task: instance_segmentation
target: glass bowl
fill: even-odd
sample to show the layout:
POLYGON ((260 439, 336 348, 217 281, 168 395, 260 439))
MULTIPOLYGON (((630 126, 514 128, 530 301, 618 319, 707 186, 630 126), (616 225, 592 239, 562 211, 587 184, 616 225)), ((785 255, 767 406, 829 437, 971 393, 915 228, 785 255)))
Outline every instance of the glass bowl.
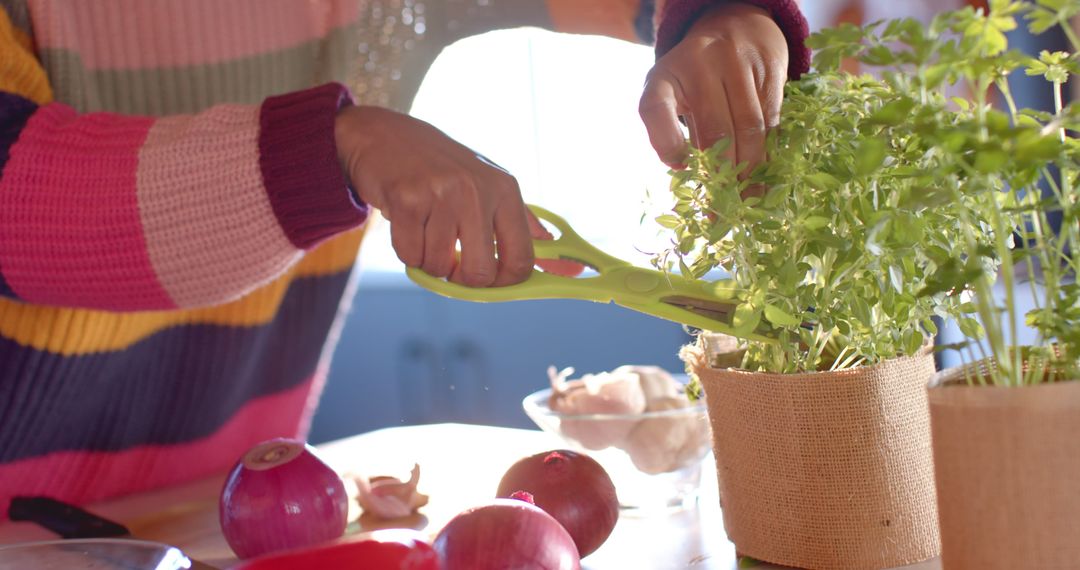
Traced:
POLYGON ((558 437, 568 449, 582 452, 596 459, 612 478, 623 511, 629 514, 647 514, 658 511, 679 511, 696 505, 703 461, 711 449, 711 434, 704 401, 688 402, 686 407, 635 414, 595 414, 575 415, 556 412, 550 409, 549 400, 552 390, 548 388, 531 394, 523 399, 524 411, 542 430, 558 437))

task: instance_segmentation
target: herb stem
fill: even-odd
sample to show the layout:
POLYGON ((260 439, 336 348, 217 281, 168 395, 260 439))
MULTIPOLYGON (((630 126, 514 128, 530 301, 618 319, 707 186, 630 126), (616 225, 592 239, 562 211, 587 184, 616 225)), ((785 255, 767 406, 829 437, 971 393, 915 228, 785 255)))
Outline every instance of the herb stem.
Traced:
POLYGON ((1069 21, 1061 21, 1060 25, 1074 52, 1080 51, 1080 38, 1077 37, 1069 21))
MULTIPOLYGON (((1063 107, 1062 98, 1062 83, 1059 81, 1054 81, 1054 90, 1055 114, 1060 116, 1063 107)), ((1059 129, 1059 139, 1061 142, 1065 142, 1066 138, 1065 128, 1062 125, 1059 129)))

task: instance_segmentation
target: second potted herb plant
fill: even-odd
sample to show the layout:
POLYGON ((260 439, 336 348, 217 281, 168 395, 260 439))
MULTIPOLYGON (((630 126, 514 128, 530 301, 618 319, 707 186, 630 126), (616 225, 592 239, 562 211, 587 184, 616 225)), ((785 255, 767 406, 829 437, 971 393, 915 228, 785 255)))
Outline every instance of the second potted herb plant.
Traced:
MULTIPOLYGON (((1080 286, 1075 282, 1080 264, 1080 187, 1080 148, 1070 134, 1080 128, 1080 109, 1063 105, 1063 85, 1080 70, 1075 53, 1043 52, 1036 57, 1007 51, 1003 33, 1024 21, 1035 35, 1059 26, 1076 53, 1080 44, 1069 23, 1080 11, 1080 0, 1040 0, 1036 2, 995 1, 986 16, 968 11, 949 16, 942 24, 955 32, 954 48, 942 54, 938 64, 951 66, 950 76, 971 89, 974 101, 959 113, 955 128, 928 136, 948 160, 941 171, 963 177, 954 190, 972 205, 972 215, 988 224, 995 239, 985 245, 972 234, 961 237, 954 252, 957 265, 989 258, 1001 261, 1000 277, 989 271, 971 271, 969 280, 976 294, 970 304, 985 334, 985 341, 961 343, 965 365, 947 370, 934 379, 929 395, 943 550, 943 567, 951 569, 1074 568, 1080 559, 1080 495, 1075 486, 1080 465, 1080 366, 1080 286), (1008 77, 1013 70, 1046 79, 1043 87, 1054 94, 1055 107, 1050 112, 1017 108, 1008 77), (1004 110, 991 108, 988 93, 996 93, 1004 110)), ((957 290, 959 282, 942 278, 931 290, 957 290)))

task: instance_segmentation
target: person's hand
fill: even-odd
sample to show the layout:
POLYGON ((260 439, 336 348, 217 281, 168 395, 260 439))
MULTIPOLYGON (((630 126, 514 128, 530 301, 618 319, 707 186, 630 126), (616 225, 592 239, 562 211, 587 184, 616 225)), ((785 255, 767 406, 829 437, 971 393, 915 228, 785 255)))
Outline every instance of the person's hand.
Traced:
POLYGON ((738 164, 748 163, 744 176, 765 159, 765 138, 768 129, 777 126, 788 67, 788 50, 784 35, 766 10, 747 4, 732 2, 708 10, 693 26, 680 43, 659 59, 649 74, 640 105, 640 114, 647 128, 652 145, 663 162, 673 168, 684 169, 688 151, 679 118, 684 118, 690 132, 690 141, 696 148, 707 149, 724 137, 732 138, 726 154, 738 164))
POLYGON ((337 117, 335 129, 339 158, 346 175, 363 201, 378 209, 390 223, 392 244, 398 256, 406 265, 465 285, 477 287, 511 285, 530 276, 534 263, 531 232, 538 237, 546 237, 543 228, 534 220, 530 220, 515 179, 505 171, 427 123, 403 114, 376 107, 357 106, 344 108, 337 117), (460 262, 455 253, 458 241, 461 246, 460 262))

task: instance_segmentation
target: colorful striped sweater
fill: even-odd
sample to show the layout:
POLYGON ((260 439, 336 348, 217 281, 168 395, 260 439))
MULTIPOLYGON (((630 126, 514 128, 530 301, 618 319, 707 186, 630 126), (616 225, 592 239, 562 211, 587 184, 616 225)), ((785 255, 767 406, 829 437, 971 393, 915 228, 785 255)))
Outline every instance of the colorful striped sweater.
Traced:
MULTIPOLYGON (((14 494, 47 494, 78 504, 185 481, 225 470, 249 445, 272 436, 303 437, 326 373, 337 330, 352 292, 352 269, 369 209, 351 193, 337 163, 332 127, 336 111, 353 100, 406 111, 422 77, 442 48, 460 38, 492 29, 527 25, 648 42, 659 24, 661 50, 671 46, 705 7, 725 0, 668 0, 666 6, 637 0, 0 0, 0 519, 14 494)), ((806 30, 791 0, 753 0, 773 9, 795 47, 806 30)))

